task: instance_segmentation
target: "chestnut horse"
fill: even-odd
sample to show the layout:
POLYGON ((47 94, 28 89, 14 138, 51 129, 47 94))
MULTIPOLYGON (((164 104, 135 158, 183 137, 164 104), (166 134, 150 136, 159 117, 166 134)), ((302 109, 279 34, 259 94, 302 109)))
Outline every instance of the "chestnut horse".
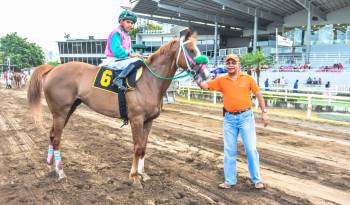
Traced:
MULTIPOLYGON (((41 65, 35 69, 30 80, 27 95, 30 108, 37 120, 41 119, 41 105, 40 100, 42 87, 50 111, 53 117, 53 123, 50 132, 50 140, 47 161, 48 165, 53 165, 55 160, 55 169, 59 179, 65 178, 61 163, 60 148, 60 144, 62 131, 72 114, 80 103, 84 103, 93 110, 101 114, 111 117, 120 118, 120 114, 118 104, 118 95, 108 92, 102 91, 93 87, 93 85, 98 68, 97 66, 78 62, 70 62, 54 67, 47 65, 41 65)), ((174 39, 161 47, 158 51, 153 54, 145 61, 148 68, 143 65, 143 73, 136 85, 135 90, 126 92, 126 97, 128 117, 130 121, 134 148, 133 160, 129 177, 137 187, 142 187, 139 176, 141 174, 143 181, 150 178, 144 171, 144 159, 148 137, 150 132, 153 120, 159 116, 160 110, 161 100, 170 84, 171 80, 178 68, 193 72, 200 70, 201 66, 197 64, 193 61, 193 57, 201 55, 196 43, 196 33, 188 32, 185 37, 178 39, 174 39)))
POLYGON ((15 84, 16 88, 21 88, 22 84, 22 74, 18 72, 15 72, 13 76, 13 77, 15 84))

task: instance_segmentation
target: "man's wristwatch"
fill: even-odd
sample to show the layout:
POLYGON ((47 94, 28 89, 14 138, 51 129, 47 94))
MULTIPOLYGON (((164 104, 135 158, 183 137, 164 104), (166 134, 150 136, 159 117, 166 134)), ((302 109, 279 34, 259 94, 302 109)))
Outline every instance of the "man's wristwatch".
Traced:
POLYGON ((267 109, 265 107, 262 111, 263 113, 267 113, 267 109))

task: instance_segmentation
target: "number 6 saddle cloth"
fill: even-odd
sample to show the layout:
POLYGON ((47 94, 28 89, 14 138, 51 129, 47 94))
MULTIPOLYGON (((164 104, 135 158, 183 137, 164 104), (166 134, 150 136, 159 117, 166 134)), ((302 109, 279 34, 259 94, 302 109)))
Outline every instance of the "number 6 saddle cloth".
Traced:
MULTIPOLYGON (((100 66, 98 71, 97 72, 94 83, 93 87, 106 91, 111 92, 118 93, 118 91, 117 86, 113 85, 112 80, 117 76, 118 76, 122 69, 116 70, 111 69, 106 67, 107 66, 100 66)), ((127 77, 124 82, 124 85, 128 88, 128 92, 129 90, 133 90, 136 84, 136 83, 140 78, 142 74, 142 65, 141 67, 134 71, 130 73, 127 77)))

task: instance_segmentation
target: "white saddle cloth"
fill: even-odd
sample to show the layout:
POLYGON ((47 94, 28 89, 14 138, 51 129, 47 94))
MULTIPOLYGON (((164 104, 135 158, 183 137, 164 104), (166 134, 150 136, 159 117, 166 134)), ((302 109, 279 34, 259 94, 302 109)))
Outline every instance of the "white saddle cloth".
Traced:
POLYGON ((130 64, 137 61, 138 60, 140 60, 140 58, 136 57, 132 57, 134 58, 120 59, 114 58, 110 58, 102 59, 102 63, 98 66, 106 66, 111 69, 116 70, 121 70, 128 66, 130 64))

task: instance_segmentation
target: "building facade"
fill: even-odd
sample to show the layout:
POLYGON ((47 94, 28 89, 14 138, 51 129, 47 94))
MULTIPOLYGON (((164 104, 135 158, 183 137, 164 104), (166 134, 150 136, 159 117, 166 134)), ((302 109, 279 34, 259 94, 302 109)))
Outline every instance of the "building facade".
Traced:
POLYGON ((68 39, 65 41, 58 41, 59 55, 60 61, 61 63, 65 63, 73 61, 76 61, 83 62, 95 65, 99 65, 102 61, 100 60, 105 57, 104 53, 106 45, 106 39, 96 39, 95 40, 93 36, 90 36, 89 39, 68 39))

